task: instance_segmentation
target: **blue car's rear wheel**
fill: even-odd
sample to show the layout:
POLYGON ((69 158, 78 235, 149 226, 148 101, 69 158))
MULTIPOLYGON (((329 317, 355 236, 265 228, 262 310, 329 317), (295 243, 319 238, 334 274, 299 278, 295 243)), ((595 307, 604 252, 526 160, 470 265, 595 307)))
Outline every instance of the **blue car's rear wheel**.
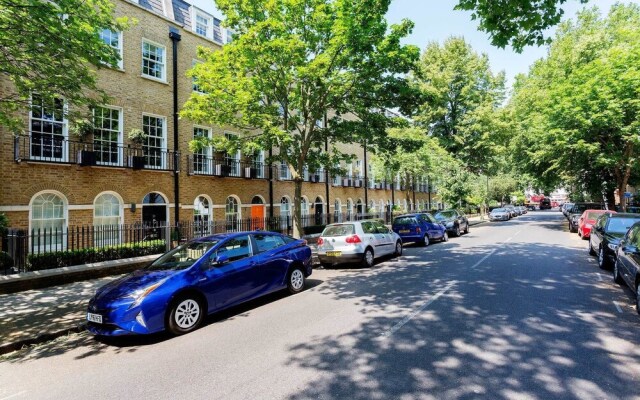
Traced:
POLYGON ((288 277, 287 288, 291 294, 295 294, 300 292, 304 289, 305 283, 305 277, 303 271, 299 267, 295 267, 290 270, 288 277))
POLYGON ((185 334, 197 329, 203 320, 204 312, 202 305, 198 300, 192 297, 183 297, 172 303, 168 320, 168 330, 175 335, 185 334))

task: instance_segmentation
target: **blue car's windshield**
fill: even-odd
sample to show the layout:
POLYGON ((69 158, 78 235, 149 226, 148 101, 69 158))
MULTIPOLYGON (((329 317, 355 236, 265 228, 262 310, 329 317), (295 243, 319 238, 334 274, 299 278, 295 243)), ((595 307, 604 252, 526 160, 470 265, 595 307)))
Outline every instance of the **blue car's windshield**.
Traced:
POLYGON ((192 241, 179 246, 165 254, 148 266, 147 265, 146 270, 156 271, 169 270, 180 270, 188 268, 204 255, 207 251, 219 242, 220 240, 212 239, 207 241, 192 241))

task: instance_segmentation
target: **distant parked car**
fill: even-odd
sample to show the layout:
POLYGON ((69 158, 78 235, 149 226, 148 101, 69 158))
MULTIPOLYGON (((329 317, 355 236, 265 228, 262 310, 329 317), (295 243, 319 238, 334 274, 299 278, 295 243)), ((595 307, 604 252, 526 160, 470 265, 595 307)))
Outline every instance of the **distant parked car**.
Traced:
POLYGON ((457 237, 461 235, 462 232, 467 233, 469 232, 469 222, 465 214, 460 211, 454 209, 438 211, 434 216, 434 217, 438 222, 444 225, 448 232, 452 234, 457 237))
POLYGON ((590 236, 590 234, 593 224, 595 224, 598 217, 604 213, 616 213, 615 211, 601 210, 585 210, 578 220, 578 235, 583 239, 588 239, 590 236))
POLYGON ((635 223, 629 230, 625 236, 621 241, 616 251, 616 260, 614 266, 613 276, 615 282, 620 284, 624 283, 634 291, 636 299, 636 310, 640 315, 640 223, 635 223))
POLYGON ((513 218, 518 216, 519 215, 517 211, 513 205, 506 205, 502 208, 504 208, 510 213, 510 217, 513 218))
POLYGON ((320 262, 324 267, 330 267, 337 264, 348 263, 358 263, 365 267, 372 267, 376 258, 392 254, 398 256, 402 255, 402 241, 400 237, 380 222, 375 220, 357 221, 331 224, 326 226, 317 241, 317 255, 320 262))
POLYGON ((87 329, 95 335, 114 336, 133 334, 148 334, 166 330, 177 335, 190 332, 198 328, 206 315, 278 290, 287 289, 291 294, 304 290, 305 278, 312 274, 311 251, 304 240, 297 240, 281 234, 269 232, 239 232, 230 234, 218 234, 192 240, 164 254, 148 266, 120 278, 100 288, 89 302, 87 316, 87 329))
POLYGON ((568 212, 569 212, 574 205, 574 203, 564 203, 561 207, 560 209, 564 216, 566 217, 568 212))
POLYGON ((432 240, 448 241, 448 235, 445 226, 438 222, 432 215, 425 213, 418 213, 414 214, 407 214, 396 217, 393 222, 391 229, 401 237, 403 242, 415 242, 427 246, 432 240))
POLYGON ((598 266, 603 269, 607 269, 611 267, 615 261, 617 247, 631 226, 640 221, 640 214, 622 213, 613 214, 611 213, 604 213, 598 218, 591 231, 589 242, 589 254, 598 256, 598 266))
POLYGON ((601 209, 605 209, 604 205, 598 203, 594 203, 578 202, 580 203, 575 203, 567 215, 569 223, 569 232, 577 232, 578 226, 578 220, 585 210, 590 209, 597 210, 601 209))
POLYGON ((489 217, 490 221, 507 221, 511 218, 511 214, 510 213, 507 209, 503 208, 497 208, 495 209, 494 209, 490 212, 489 217))
POLYGON ((550 198, 545 197, 540 201, 539 208, 541 210, 551 209, 552 207, 552 203, 550 198))

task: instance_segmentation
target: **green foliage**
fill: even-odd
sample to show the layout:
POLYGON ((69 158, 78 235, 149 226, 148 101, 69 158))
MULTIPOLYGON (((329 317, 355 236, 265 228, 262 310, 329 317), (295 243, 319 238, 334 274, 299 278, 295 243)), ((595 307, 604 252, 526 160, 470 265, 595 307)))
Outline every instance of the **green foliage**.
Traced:
MULTIPOLYGON (((563 14, 561 6, 567 0, 501 0, 497 5, 495 0, 458 0, 458 4, 455 9, 472 11, 472 19, 480 19, 479 29, 489 33, 491 37, 492 44, 501 48, 511 45, 516 51, 521 52, 526 45, 543 45, 551 41, 545 35, 545 30, 559 23, 563 14)), ((589 0, 580 0, 581 3, 585 3, 589 0)))
POLYGON ((412 31, 413 24, 406 20, 397 25, 388 26, 385 19, 390 0, 280 0, 216 0, 217 8, 227 17, 226 24, 235 32, 234 41, 217 50, 199 48, 197 56, 205 62, 196 64, 188 74, 204 92, 192 95, 181 112, 181 116, 199 122, 232 127, 244 135, 233 141, 207 141, 201 138, 195 146, 214 145, 229 148, 247 146, 250 141, 258 148, 279 148, 278 153, 269 162, 279 160, 290 164, 295 185, 294 204, 294 236, 300 236, 300 205, 303 172, 307 168, 311 171, 322 167, 336 173, 336 165, 352 158, 337 149, 333 144, 374 142, 374 138, 384 136, 386 128, 398 122, 378 111, 391 108, 407 109, 414 99, 412 90, 404 76, 412 70, 420 52, 415 46, 403 45, 399 42, 412 31), (329 152, 324 151, 325 141, 332 143, 329 152), (326 117, 330 120, 328 125, 320 124, 326 117))
POLYGON ((603 193, 612 203, 614 190, 625 191, 627 183, 637 181, 640 174, 638 159, 640 120, 640 102, 637 97, 640 90, 640 6, 630 5, 614 5, 606 18, 602 18, 596 9, 580 13, 577 22, 562 23, 546 59, 538 61, 531 69, 528 76, 518 78, 512 103, 515 129, 518 134, 512 151, 514 157, 523 161, 520 167, 530 174, 540 176, 539 182, 547 186, 555 181, 564 183, 575 191, 588 193, 592 198, 602 198, 603 193))
POLYGON ((128 244, 120 246, 112 246, 91 248, 34 254, 29 254, 27 258, 27 271, 36 271, 97 262, 164 253, 166 249, 166 245, 164 241, 158 240, 153 240, 132 244, 128 244))
POLYGON ((440 140, 440 144, 456 158, 462 161, 469 170, 475 173, 487 173, 494 170, 493 160, 499 155, 508 126, 506 118, 500 111, 500 106, 504 98, 505 73, 492 74, 487 56, 476 54, 468 43, 462 38, 451 37, 441 46, 433 41, 425 49, 413 82, 423 95, 424 101, 419 107, 416 120, 429 133, 440 140))
POLYGON ((140 145, 144 144, 148 137, 148 136, 143 130, 136 128, 132 128, 128 135, 128 138, 133 144, 140 145))
POLYGON ((57 0, 52 2, 37 0, 0 0, 0 48, 2 52, 0 59, 0 74, 9 78, 15 86, 16 92, 5 91, 0 94, 0 124, 17 133, 22 130, 23 120, 15 116, 16 111, 28 111, 30 94, 35 90, 47 102, 58 96, 62 96, 73 111, 83 105, 105 104, 105 93, 96 86, 96 74, 90 67, 99 69, 105 66, 117 67, 119 56, 116 50, 102 41, 98 35, 104 28, 120 32, 129 25, 126 18, 114 19, 113 12, 115 6, 110 0, 57 0))

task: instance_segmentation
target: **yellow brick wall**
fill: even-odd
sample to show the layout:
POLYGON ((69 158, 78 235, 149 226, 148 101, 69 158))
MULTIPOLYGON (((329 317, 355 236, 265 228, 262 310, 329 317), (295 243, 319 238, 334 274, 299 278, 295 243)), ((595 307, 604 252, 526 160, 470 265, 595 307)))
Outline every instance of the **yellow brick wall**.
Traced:
MULTIPOLYGON (((29 226, 29 204, 35 195, 43 191, 54 191, 63 195, 68 204, 68 225, 90 225, 93 221, 93 204, 99 193, 115 192, 122 198, 124 223, 140 222, 142 218, 141 206, 145 195, 151 192, 161 193, 172 205, 177 203, 180 208, 180 218, 188 221, 193 213, 194 200, 202 194, 213 202, 213 219, 224 219, 224 206, 229 195, 236 196, 242 205, 250 205, 253 196, 260 195, 268 206, 268 181, 263 179, 223 178, 188 175, 187 157, 190 153, 188 143, 193 137, 193 123, 187 120, 179 120, 180 180, 180 199, 174 199, 172 171, 133 170, 129 168, 85 167, 73 164, 55 164, 24 161, 14 162, 14 146, 12 133, 0 126, 0 212, 6 212, 12 227, 25 228, 29 226), (135 211, 131 211, 131 204, 136 204, 135 211)), ((172 43, 168 35, 170 26, 179 28, 182 38, 178 45, 179 73, 179 105, 184 104, 192 92, 192 82, 185 75, 196 57, 196 46, 220 47, 212 42, 180 27, 166 19, 125 1, 116 1, 116 14, 137 18, 138 23, 123 33, 123 70, 105 68, 98 71, 98 84, 111 96, 110 106, 121 107, 123 114, 123 140, 125 147, 129 142, 126 135, 133 128, 142 128, 142 114, 146 113, 166 117, 167 149, 173 150, 172 85, 172 43), (142 37, 165 47, 166 83, 142 77, 141 59, 142 37)), ((334 187, 330 185, 329 211, 334 212, 334 199, 339 198, 342 204, 342 211, 346 212, 347 198, 364 201, 364 189, 334 187)), ((281 197, 287 196, 293 201, 294 183, 274 180, 274 214, 278 216, 281 197)), ((324 183, 304 183, 303 194, 312 204, 318 196, 327 202, 324 183)), ((391 200, 391 190, 369 190, 369 199, 377 202, 391 200)), ((342 150, 355 154, 357 159, 363 159, 363 149, 359 146, 339 145, 342 150)), ((8 80, 0 77, 0 89, 6 94, 14 89, 8 80)), ((395 193, 397 204, 403 197, 412 198, 410 194, 395 193)), ((250 216, 250 207, 242 207, 242 217, 250 216)), ((233 130, 212 127, 215 134, 233 130)), ((425 193, 419 193, 415 196, 423 201, 429 196, 425 193)), ((169 220, 173 222, 173 208, 169 208, 169 220)), ((27 113, 23 116, 28 123, 27 113)))

